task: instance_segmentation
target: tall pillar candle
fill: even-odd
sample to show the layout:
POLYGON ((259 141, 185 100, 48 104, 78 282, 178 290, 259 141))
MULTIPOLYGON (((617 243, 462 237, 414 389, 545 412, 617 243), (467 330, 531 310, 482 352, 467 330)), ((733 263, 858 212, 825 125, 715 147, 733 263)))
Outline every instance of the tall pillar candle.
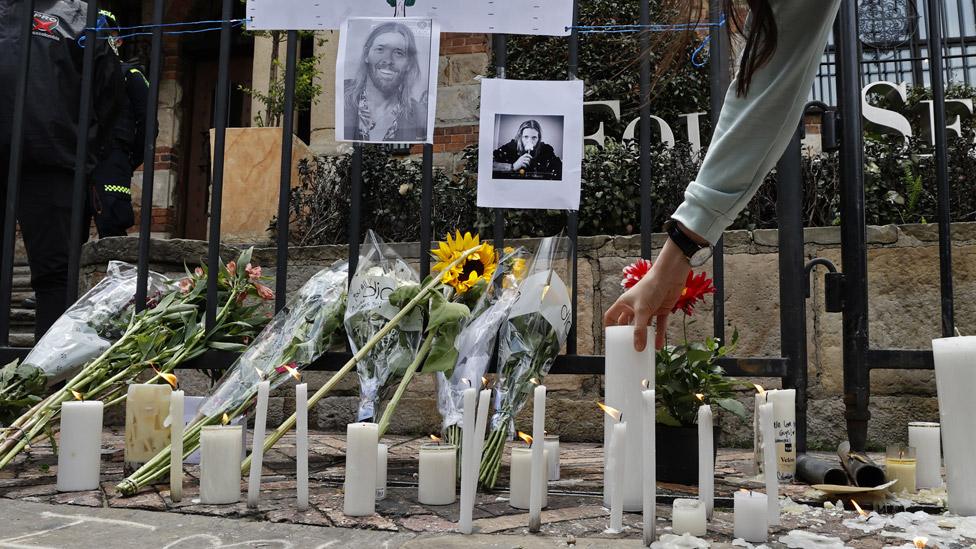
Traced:
POLYGON ((942 487, 941 465, 941 450, 940 427, 939 423, 923 422, 911 422, 908 427, 909 433, 909 446, 915 448, 916 452, 917 467, 916 472, 916 488, 921 489, 928 489, 942 487))
POLYGON ((236 503, 240 500, 241 488, 240 484, 241 478, 240 458, 242 451, 242 426, 204 426, 200 433, 200 499, 203 504, 223 504, 236 503))
POLYGON ((767 506, 768 524, 773 525, 778 525, 780 512, 778 498, 778 485, 777 456, 773 448, 775 444, 774 407, 772 403, 761 404, 758 410, 761 436, 760 441, 764 463, 763 467, 767 498, 767 506))
POLYGON ((612 485, 611 493, 610 520, 609 529, 613 532, 620 532, 622 528, 622 519, 624 508, 625 485, 627 462, 626 446, 627 434, 627 422, 620 421, 614 424, 611 437, 608 475, 612 485))
POLYGON ((713 416, 711 406, 703 404, 698 411, 699 451, 699 497, 705 507, 706 517, 710 517, 714 507, 714 445, 713 416))
POLYGON ((456 501, 456 495, 457 447, 452 444, 423 444, 420 449, 419 458, 418 499, 421 504, 434 505, 450 505, 456 501))
POLYGON ((170 428, 165 425, 169 414, 171 387, 167 384, 130 384, 127 389, 125 410, 126 414, 124 461, 126 466, 135 468, 151 459, 170 444, 170 428))
POLYGON ((762 473, 763 469, 763 461, 762 447, 760 443, 760 431, 759 410, 762 405, 766 403, 765 391, 757 392, 754 396, 754 409, 753 420, 754 442, 754 467, 757 475, 762 473))
POLYGON ((99 401, 70 401, 62 403, 61 407, 57 481, 56 485, 57 491, 78 491, 99 489, 100 476, 101 442, 104 405, 99 401))
POLYGON ((642 497, 643 503, 643 541, 645 546, 650 546, 656 537, 655 527, 656 523, 656 455, 655 422, 656 413, 655 400, 655 390, 647 389, 642 392, 644 428, 643 439, 643 493, 642 497))
POLYGON ((475 388, 471 387, 464 390, 462 397, 463 405, 462 430, 461 501, 459 511, 459 530, 465 534, 471 534, 473 526, 473 511, 475 496, 474 491, 476 487, 471 481, 473 477, 477 477, 481 457, 475 455, 476 442, 475 437, 475 430, 477 414, 476 405, 477 392, 475 388))
POLYGON ((532 448, 520 446, 511 448, 510 462, 510 498, 509 503, 512 508, 528 510, 530 503, 530 482, 537 482, 543 489, 542 507, 547 507, 547 483, 545 477, 535 479, 531 478, 532 458, 532 448))
POLYGON ((796 470, 796 438, 795 405, 796 391, 792 389, 766 391, 767 402, 774 404, 774 426, 776 433, 776 447, 778 475, 780 481, 788 483, 794 481, 796 470))
POLYGON ((376 468, 378 437, 378 425, 374 423, 354 423, 347 425, 347 438, 346 461, 344 491, 344 514, 348 516, 365 516, 372 515, 375 510, 376 468))
POLYGON ((308 415, 307 404, 308 398, 307 383, 296 384, 296 413, 296 458, 297 508, 302 511, 307 510, 309 505, 308 452, 308 415))
POLYGON ((248 507, 254 508, 258 506, 263 465, 263 452, 270 385, 270 380, 264 380, 257 385, 257 399, 253 433, 253 438, 247 500, 248 507))
MULTIPOLYGON (((642 380, 654 380, 655 357, 654 348, 651 344, 642 352, 635 352, 633 342, 634 326, 614 326, 606 328, 605 404, 621 411, 631 433, 625 444, 626 452, 626 476, 628 480, 624 488, 624 510, 630 512, 642 512, 642 493, 643 489, 642 454, 643 436, 647 431, 642 414, 642 380)), ((607 456, 613 421, 608 416, 604 418, 604 455, 607 456)), ((610 478, 605 476, 604 489, 604 505, 610 507, 610 478)), ((653 342, 653 334, 648 329, 648 339, 653 342)))
POLYGON ((746 490, 741 490, 734 493, 734 537, 742 539, 750 543, 763 543, 767 542, 768 532, 767 495, 746 490))
POLYGON ((386 498, 387 474, 388 454, 389 448, 387 444, 377 444, 376 490, 376 500, 381 500, 386 498))
POLYGON ((181 501, 183 490, 183 478, 184 420, 184 391, 178 390, 171 393, 169 412, 169 417, 171 433, 170 476, 170 496, 172 501, 177 502, 181 501))
POLYGON ((976 415, 976 400, 973 396, 973 389, 976 385, 976 336, 935 339, 932 341, 946 473, 948 508, 951 513, 967 516, 976 515, 976 461, 976 438, 973 427, 973 419, 976 415))
POLYGON ((533 481, 530 486, 529 532, 539 532, 541 525, 542 493, 546 488, 548 477, 546 470, 545 443, 545 432, 544 427, 545 421, 546 389, 545 385, 539 385, 534 388, 532 461, 531 473, 533 481), (541 485, 533 480, 541 477, 545 478, 545 482, 541 485))

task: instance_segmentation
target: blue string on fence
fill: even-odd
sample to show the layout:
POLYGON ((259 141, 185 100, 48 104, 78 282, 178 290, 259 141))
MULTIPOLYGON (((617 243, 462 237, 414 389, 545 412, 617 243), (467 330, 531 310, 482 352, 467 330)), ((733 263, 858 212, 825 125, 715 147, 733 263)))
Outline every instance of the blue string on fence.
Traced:
MULTIPOLYGON (((140 36, 151 36, 152 32, 145 29, 168 28, 207 25, 220 25, 226 22, 231 23, 232 28, 241 26, 250 21, 251 19, 211 20, 192 21, 171 23, 127 26, 107 26, 101 17, 98 25, 95 29, 89 28, 85 30, 94 30, 99 33, 109 33, 114 32, 121 33, 117 36, 99 35, 98 39, 106 40, 111 38, 122 40, 140 36), (122 31, 142 31, 122 34, 122 31)), ((215 26, 203 28, 164 31, 164 35, 173 35, 194 34, 221 30, 221 26, 215 26)), ((82 34, 77 41, 80 47, 85 48, 86 35, 82 34)))
MULTIPOLYGON (((713 28, 722 28, 726 23, 726 17, 724 12, 719 21, 715 23, 658 24, 641 25, 637 24, 602 25, 581 25, 566 27, 566 30, 575 30, 582 34, 618 34, 633 33, 645 31, 650 32, 674 32, 707 30, 713 28)), ((707 62, 703 55, 711 41, 711 35, 704 38, 691 55, 691 62, 697 69, 705 66, 707 62)))

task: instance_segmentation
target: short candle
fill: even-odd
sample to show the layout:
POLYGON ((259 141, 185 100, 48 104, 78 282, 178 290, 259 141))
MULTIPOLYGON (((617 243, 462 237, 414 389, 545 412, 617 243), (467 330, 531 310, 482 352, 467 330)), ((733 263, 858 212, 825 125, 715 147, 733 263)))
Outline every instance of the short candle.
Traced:
POLYGON ((452 444, 428 444, 421 445, 419 460, 419 503, 433 505, 450 505, 456 501, 456 494, 457 446, 452 444))
POLYGON ((242 450, 242 426, 206 426, 201 428, 200 437, 200 499, 203 504, 221 504, 236 503, 240 500, 241 490, 241 477, 240 458, 242 450))
POLYGON ((69 401, 61 403, 60 432, 56 489, 60 491, 77 491, 98 489, 100 480, 101 441, 104 405, 102 401, 69 401))
POLYGON ((165 423, 169 413, 172 388, 167 384, 130 384, 127 389, 125 408, 126 415, 124 461, 127 467, 136 467, 148 461, 170 444, 171 438, 170 428, 165 423))
MULTIPOLYGON (((519 509, 529 509, 531 470, 531 447, 513 447, 511 451, 510 492, 510 506, 519 509)), ((543 487, 542 496, 542 508, 547 507, 547 475, 542 475, 537 482, 543 487)))
POLYGON ((886 476, 888 481, 897 480, 897 483, 891 488, 894 493, 900 493, 904 492, 911 493, 916 493, 916 464, 915 449, 910 447, 904 447, 896 445, 892 445, 887 448, 886 457, 886 476))
POLYGON ((672 512, 672 530, 674 534, 679 535, 686 533, 695 536, 702 536, 706 534, 706 509, 704 504, 698 499, 675 499, 673 503, 672 512))
POLYGON ((942 465, 941 451, 940 424, 929 422, 910 422, 909 427, 909 446, 916 449, 916 489, 928 489, 942 487, 941 469, 942 465))
POLYGON ((548 467, 548 481, 558 481, 560 478, 560 471, 559 458, 560 456, 559 435, 546 435, 544 438, 544 445, 545 449, 548 453, 547 457, 548 467))
POLYGON ((734 494, 734 538, 741 538, 750 543, 766 543, 768 534, 768 512, 767 495, 762 493, 747 491, 739 491, 734 494))

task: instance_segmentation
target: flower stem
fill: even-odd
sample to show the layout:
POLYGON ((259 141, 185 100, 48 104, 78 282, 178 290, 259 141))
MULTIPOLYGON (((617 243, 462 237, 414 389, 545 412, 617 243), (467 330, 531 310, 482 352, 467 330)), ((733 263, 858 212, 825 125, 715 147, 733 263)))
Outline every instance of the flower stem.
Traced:
POLYGON ((395 393, 388 404, 379 423, 378 431, 380 439, 384 435, 388 428, 394 412, 403 394, 417 371, 426 358, 430 350, 434 336, 429 333, 424 340, 416 356, 406 370, 403 377, 400 382, 395 393))

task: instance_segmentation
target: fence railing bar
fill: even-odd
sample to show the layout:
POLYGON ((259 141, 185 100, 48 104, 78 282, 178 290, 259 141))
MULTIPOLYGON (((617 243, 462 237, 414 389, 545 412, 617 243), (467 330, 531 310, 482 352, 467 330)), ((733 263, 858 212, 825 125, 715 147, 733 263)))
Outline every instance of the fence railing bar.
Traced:
POLYGON ((843 334, 844 396, 849 440, 854 451, 865 450, 867 435, 867 423, 870 418, 868 407, 870 389, 866 353, 868 345, 867 247, 865 221, 863 129, 861 115, 860 49, 858 45, 857 4, 854 0, 843 0, 835 28, 835 42, 840 44, 837 75, 838 102, 842 118, 842 132, 843 140, 840 152, 841 198, 841 235, 844 288, 843 334))
MULTIPOLYGON (((722 17, 722 2, 718 0, 711 0, 709 6, 711 23, 709 49, 710 95, 710 115, 712 131, 717 127, 726 94, 730 84, 729 58, 726 52, 729 34, 727 25, 717 26, 722 17)), ((720 238, 713 248, 712 265, 713 283, 715 290, 713 297, 713 335, 721 341, 725 341, 725 321, 724 238, 720 238)))
MULTIPOLYGON (((651 66, 649 53, 651 46, 651 35, 649 31, 642 31, 639 36, 640 61, 639 66, 639 146, 640 214, 641 257, 645 259, 652 259, 653 210, 651 200, 651 163, 650 159, 651 143, 650 135, 651 129, 651 66)), ((645 26, 650 24, 650 11, 649 2, 641 1, 639 8, 639 24, 645 26)))
POLYGON ((934 356, 931 350, 876 349, 869 349, 867 353, 867 363, 872 370, 908 370, 912 369, 925 370, 934 370, 934 356))
POLYGON ((350 282, 355 272, 358 264, 362 237, 360 228, 361 222, 362 198, 362 163, 363 145, 359 143, 354 143, 350 171, 350 212, 348 234, 349 249, 348 254, 348 275, 350 282))
POLYGON ((290 196, 293 164, 292 164, 295 100, 296 71, 299 41, 298 31, 290 30, 287 34, 284 110, 283 117, 281 163, 279 197, 276 236, 276 277, 275 310, 279 311, 285 306, 287 289, 290 196))
POLYGON ((141 195, 139 240, 138 244, 137 285, 135 297, 135 305, 137 312, 145 309, 147 300, 152 210, 155 174, 156 137, 158 126, 159 93, 162 70, 162 27, 166 0, 154 0, 153 27, 151 42, 149 86, 146 111, 147 113, 145 138, 142 144, 143 160, 143 171, 141 195))
POLYGON ((217 85, 216 91, 214 156, 210 204, 210 227, 208 247, 208 263, 206 321, 206 329, 211 329, 214 325, 216 317, 217 293, 217 277, 220 261, 220 235, 223 179, 224 169, 227 117, 229 102, 229 74, 231 39, 231 23, 233 0, 222 0, 222 10, 217 85))
POLYGON ((806 452, 807 418, 807 369, 806 282, 804 258, 803 209, 803 185, 801 141, 803 118, 802 114, 797 129, 777 166, 778 178, 776 213, 779 224, 779 251, 778 256, 779 280, 781 355, 788 360, 788 374, 783 380, 783 386, 795 389, 797 452, 806 452))
MULTIPOLYGON (((575 356, 577 352, 578 312, 578 249, 579 211, 568 211, 567 216, 567 229, 570 242, 571 288, 571 328, 567 337, 567 354, 575 356)), ((578 79, 579 59, 579 36, 577 26, 579 10, 579 0, 574 0, 573 4, 572 29, 568 42, 568 56, 567 79, 572 80, 578 79)))
MULTIPOLYGON (((82 231, 88 233, 89 225, 85 223, 86 199, 89 147, 88 131, 92 117, 92 92, 94 72, 94 55, 96 50, 97 31, 95 31, 99 14, 97 0, 88 0, 87 29, 85 33, 86 45, 83 56, 81 90, 77 134, 74 178, 73 182, 68 249, 68 265, 66 281, 66 306, 77 301, 80 270, 80 259, 82 243, 82 231)), ((106 120, 98 122, 104 124, 106 120)))
MULTIPOLYGON (((965 13, 962 0, 956 0, 957 10, 959 18, 960 37, 962 52, 965 54, 968 48, 967 40, 965 34, 965 13)), ((971 83, 969 57, 964 55, 962 58, 962 63, 964 83, 968 87, 971 83)), ((948 30, 946 26, 945 35, 948 35, 948 30)), ((974 6, 974 12, 976 12, 976 6, 974 6)))
POLYGON ((29 0, 22 4, 25 10, 21 24, 21 50, 18 59, 18 77, 13 109, 12 132, 6 186, 6 202, 4 206, 3 225, 0 229, 2 233, 2 260, 0 264, 0 328, 0 346, 9 345, 10 314, 13 284, 14 252, 16 237, 16 205, 18 201, 22 162, 21 151, 23 140, 24 118, 31 51, 34 7, 34 0, 29 0))
MULTIPOLYGON (((496 78, 501 79, 506 78, 507 53, 507 35, 503 34, 494 34, 492 37, 493 42, 492 46, 494 55, 496 78)), ((494 210, 494 224, 493 229, 494 245, 497 251, 503 250, 505 245, 505 209, 499 208, 494 210)))
POLYGON ((422 169, 421 216, 420 231, 420 277, 422 281, 430 274, 431 264, 430 251, 432 247, 432 205, 433 183, 432 179, 433 167, 433 144, 423 143, 422 169))
MULTIPOLYGON (((954 315, 951 238, 950 229, 951 218, 947 152, 945 86, 942 71, 932 70, 930 75, 933 98, 933 109, 937 196, 937 211, 939 234, 941 328, 943 337, 952 337, 954 330, 954 315)), ((928 0, 929 10, 928 32, 930 67, 943 67, 943 54, 941 45, 942 29, 941 0, 928 0)))

